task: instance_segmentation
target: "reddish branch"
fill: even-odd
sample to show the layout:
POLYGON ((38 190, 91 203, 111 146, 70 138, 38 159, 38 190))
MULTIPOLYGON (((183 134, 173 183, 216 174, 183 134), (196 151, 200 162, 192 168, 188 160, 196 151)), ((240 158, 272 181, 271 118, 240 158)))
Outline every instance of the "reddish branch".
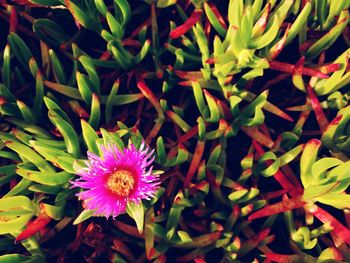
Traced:
POLYGON ((179 26, 170 32, 170 38, 173 39, 179 38, 179 37, 183 35, 191 29, 200 19, 203 12, 204 11, 200 9, 196 9, 188 19, 180 26, 179 26))
POLYGON ((26 229, 23 231, 16 237, 15 242, 17 243, 28 238, 32 236, 36 233, 42 229, 52 220, 51 217, 48 216, 45 211, 42 211, 40 215, 33 221, 27 225, 26 229))
MULTIPOLYGON (((269 61, 270 67, 270 69, 288 73, 293 74, 295 70, 295 65, 283 62, 277 61, 271 61, 270 63, 269 61)), ((302 75, 321 78, 321 79, 325 79, 329 78, 329 76, 315 69, 303 67, 302 71, 302 75)))

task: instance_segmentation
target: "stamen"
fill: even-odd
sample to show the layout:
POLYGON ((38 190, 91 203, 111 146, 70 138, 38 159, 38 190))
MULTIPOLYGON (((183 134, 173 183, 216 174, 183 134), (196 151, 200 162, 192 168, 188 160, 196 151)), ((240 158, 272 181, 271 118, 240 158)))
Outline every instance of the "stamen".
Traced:
POLYGON ((128 170, 123 169, 115 171, 111 174, 107 181, 106 186, 110 191, 117 195, 125 197, 129 195, 132 190, 133 190, 135 182, 132 172, 128 170))

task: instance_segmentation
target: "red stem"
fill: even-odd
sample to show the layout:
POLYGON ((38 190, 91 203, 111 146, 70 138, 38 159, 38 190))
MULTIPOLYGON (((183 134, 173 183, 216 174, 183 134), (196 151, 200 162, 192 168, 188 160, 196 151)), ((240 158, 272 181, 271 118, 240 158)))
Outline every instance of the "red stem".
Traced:
POLYGON ((43 211, 35 220, 28 224, 25 230, 23 231, 16 237, 15 242, 16 243, 21 242, 21 241, 30 237, 45 227, 52 219, 43 211))
POLYGON ((341 240, 349 245, 350 245, 350 230, 347 228, 342 224, 335 218, 326 211, 316 205, 315 205, 310 208, 307 210, 311 213, 322 222, 325 223, 329 224, 333 229, 331 233, 341 240))
POLYGON ((308 96, 309 96, 312 107, 315 113, 315 115, 321 131, 322 133, 325 131, 329 124, 327 119, 324 113, 318 98, 313 89, 310 85, 308 85, 307 90, 308 96))
POLYGON ((184 188, 188 187, 188 185, 197 170, 202 158, 204 152, 205 146, 205 141, 198 141, 192 158, 188 172, 187 172, 184 184, 184 188))
MULTIPOLYGON (((295 70, 295 65, 278 61, 271 61, 270 63, 269 61, 270 67, 270 69, 284 72, 288 73, 293 74, 295 70)), ((321 72, 314 69, 304 67, 302 70, 302 75, 303 75, 325 79, 329 78, 329 76, 321 72)))
POLYGON ((200 19, 203 12, 203 10, 199 9, 195 9, 191 16, 181 25, 176 28, 170 32, 170 35, 169 35, 171 39, 175 39, 178 38, 183 35, 191 29, 200 19))
POLYGON ((284 212, 294 209, 303 207, 306 203, 302 198, 302 196, 300 196, 293 198, 284 200, 275 204, 267 206, 255 212, 248 217, 249 220, 253 220, 259 218, 268 216, 281 213, 284 212))
POLYGON ((11 6, 10 23, 10 27, 9 31, 12 32, 16 32, 17 30, 18 20, 18 16, 17 11, 15 6, 11 6))
POLYGON ((218 10, 215 4, 213 3, 208 3, 208 5, 211 9, 213 13, 214 13, 222 27, 225 29, 227 29, 227 26, 224 19, 218 10))

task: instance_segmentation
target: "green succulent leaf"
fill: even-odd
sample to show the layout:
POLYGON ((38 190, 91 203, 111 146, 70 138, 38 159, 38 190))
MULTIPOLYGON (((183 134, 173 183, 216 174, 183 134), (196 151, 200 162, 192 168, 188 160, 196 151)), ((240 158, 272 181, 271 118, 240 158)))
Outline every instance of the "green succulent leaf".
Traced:
POLYGON ((133 202, 129 202, 128 201, 126 210, 130 217, 134 219, 136 223, 138 231, 140 234, 143 233, 144 229, 144 222, 145 214, 145 210, 143 206, 142 202, 140 202, 137 204, 136 204, 133 202))
POLYGON ((25 213, 17 216, 16 214, 13 215, 3 216, 7 219, 2 221, 0 224, 0 234, 6 234, 15 231, 24 227, 27 222, 31 219, 35 212, 36 208, 30 199, 24 196, 14 196, 10 197, 4 197, 0 199, 0 211, 19 211, 20 214, 22 210, 23 211, 29 211, 29 214, 25 213))

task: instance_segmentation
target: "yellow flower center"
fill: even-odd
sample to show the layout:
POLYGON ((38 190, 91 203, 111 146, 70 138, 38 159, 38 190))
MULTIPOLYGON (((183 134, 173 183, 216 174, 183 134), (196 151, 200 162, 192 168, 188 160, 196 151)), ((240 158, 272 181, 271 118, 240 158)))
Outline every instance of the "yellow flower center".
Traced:
POLYGON ((111 174, 107 181, 106 186, 110 191, 117 195, 125 197, 129 195, 132 190, 133 190, 135 182, 132 172, 128 170, 121 169, 116 171, 111 174))

